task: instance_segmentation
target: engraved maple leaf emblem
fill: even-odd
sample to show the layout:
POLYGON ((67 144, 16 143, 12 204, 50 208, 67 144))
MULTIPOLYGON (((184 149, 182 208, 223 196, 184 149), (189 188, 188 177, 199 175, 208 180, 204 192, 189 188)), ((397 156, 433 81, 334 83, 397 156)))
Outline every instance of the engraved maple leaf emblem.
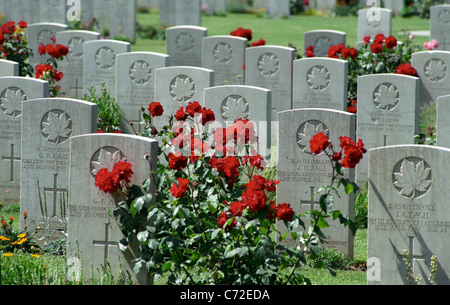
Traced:
POLYGON ((191 99, 195 93, 195 84, 191 78, 189 77, 184 78, 182 77, 176 77, 175 81, 171 85, 171 89, 170 93, 177 102, 183 103, 191 99))
POLYGON ((374 102, 379 109, 384 110, 390 110, 392 109, 398 104, 399 100, 399 92, 395 86, 391 84, 382 84, 378 87, 378 91, 374 93, 374 102))
POLYGON ((0 103, 1 101, 0 107, 4 112, 7 116, 16 117, 17 117, 21 115, 21 110, 22 102, 26 100, 27 98, 22 90, 18 88, 9 88, 4 91, 4 93, 0 99, 0 103))
POLYGON ((239 119, 246 119, 249 115, 249 105, 247 101, 242 97, 238 97, 234 98, 230 96, 226 100, 226 104, 221 106, 222 111, 222 115, 225 120, 234 122, 239 119))
POLYGON ((181 33, 177 38, 176 43, 177 47, 182 51, 188 51, 192 48, 194 44, 194 40, 192 36, 188 33, 181 33))
POLYGON ((302 150, 304 152, 308 154, 312 154, 311 150, 310 149, 310 141, 313 136, 318 133, 322 132, 327 135, 329 134, 329 130, 328 129, 323 123, 319 122, 317 125, 312 122, 307 122, 305 123, 303 129, 301 125, 298 133, 297 134, 297 143, 302 150))
POLYGON ((422 160, 416 164, 406 159, 404 159, 401 165, 400 172, 394 173, 395 179, 394 184, 397 188, 401 194, 409 198, 415 198, 419 195, 427 191, 430 187, 432 182, 429 178, 431 173, 431 169, 424 164, 426 163, 422 160))
POLYGON ((322 66, 316 66, 311 69, 309 74, 307 76, 307 82, 310 86, 310 88, 316 91, 319 91, 324 89, 329 85, 330 81, 330 74, 326 68, 322 66))
POLYGON ((226 43, 219 43, 214 50, 214 56, 218 62, 224 63, 230 60, 232 56, 232 49, 230 45, 226 43))
POLYGON ((57 114, 57 113, 50 111, 47 118, 45 122, 42 122, 42 128, 43 126, 42 132, 45 138, 50 142, 58 144, 66 140, 71 135, 72 131, 71 124, 71 120, 66 113, 57 114))
POLYGON ((91 172, 94 177, 100 169, 105 168, 110 172, 113 170, 115 164, 120 161, 126 161, 126 159, 123 155, 121 151, 117 149, 113 152, 111 152, 105 149, 106 148, 101 148, 99 153, 98 156, 97 161, 91 161, 91 172))
POLYGON ((113 50, 109 48, 100 48, 96 55, 96 62, 100 68, 104 69, 108 69, 112 67, 115 63, 115 54, 113 50))
POLYGON ((145 84, 150 80, 151 76, 151 69, 150 65, 146 62, 142 61, 136 61, 130 69, 130 77, 136 84, 140 84, 141 85, 145 84))
POLYGON ((68 46, 69 50, 69 54, 74 57, 79 57, 83 55, 83 45, 84 41, 83 39, 78 37, 75 37, 71 39, 68 46))
POLYGON ((437 59, 431 59, 425 69, 425 74, 431 82, 432 81, 439 81, 445 77, 446 73, 446 67, 445 63, 441 60, 437 59))
POLYGON ((332 45, 332 41, 327 37, 320 37, 315 41, 314 46, 314 54, 319 57, 326 56, 327 56, 328 52, 328 50, 332 45))
POLYGON ((258 68, 261 72, 263 75, 270 76, 274 74, 278 71, 279 65, 279 59, 273 54, 264 54, 261 58, 258 63, 258 68))

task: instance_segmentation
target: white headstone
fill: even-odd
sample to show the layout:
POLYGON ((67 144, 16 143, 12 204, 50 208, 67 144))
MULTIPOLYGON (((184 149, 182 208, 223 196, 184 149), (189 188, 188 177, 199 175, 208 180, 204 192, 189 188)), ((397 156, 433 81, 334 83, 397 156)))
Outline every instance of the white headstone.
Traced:
POLYGON ((180 66, 178 67, 171 67, 156 69, 155 72, 155 101, 161 103, 164 109, 163 119, 175 114, 176 111, 181 107, 186 107, 189 102, 197 101, 200 105, 204 106, 204 89, 212 87, 214 83, 214 72, 208 69, 193 67, 180 66))
POLYGON ((423 51, 421 52, 413 52, 411 58, 411 65, 415 68, 420 79, 420 102, 421 106, 429 104, 431 101, 436 102, 439 96, 450 94, 450 78, 449 74, 450 64, 450 51, 423 51))
MULTIPOLYGON (((131 243, 126 252, 119 251, 118 242, 124 238, 119 225, 110 212, 115 209, 118 202, 122 197, 105 193, 95 186, 95 176, 100 168, 108 168, 110 172, 117 161, 125 161, 131 163, 134 174, 131 178, 130 185, 141 185, 156 169, 157 154, 158 148, 157 141, 143 137, 129 135, 107 134, 92 134, 88 135, 76 136, 71 139, 71 164, 70 169, 69 192, 68 252, 66 257, 80 259, 83 270, 84 281, 88 281, 92 278, 98 278, 98 271, 105 267, 109 262, 113 274, 117 274, 120 261, 122 269, 133 275, 133 271, 135 255, 130 251, 131 243), (143 154, 148 154, 149 160, 145 159, 143 154), (81 253, 81 257, 77 257, 77 253, 81 253)), ((144 269, 134 278, 134 282, 141 284, 148 284, 152 281, 144 269)), ((151 184, 150 193, 156 192, 155 186, 151 184)))
POLYGON ((270 153, 271 143, 271 102, 272 92, 267 89, 257 87, 236 85, 224 85, 204 89, 204 103, 206 108, 210 109, 214 112, 216 121, 221 127, 225 128, 229 125, 232 125, 238 119, 246 120, 247 119, 253 122, 258 140, 257 152, 265 158, 270 153))
POLYGON ((269 4, 268 11, 269 15, 274 18, 289 18, 290 16, 290 0, 269 0, 269 4))
POLYGON ((416 279, 419 275, 423 278, 419 284, 430 284, 429 277, 432 272, 431 263, 433 254, 437 258, 434 284, 450 285, 450 260, 447 243, 450 227, 449 217, 450 213, 450 206, 445 202, 449 191, 448 174, 450 167, 450 149, 421 145, 398 145, 369 150, 369 185, 368 254, 367 284, 392 285, 407 285, 414 281, 407 277, 409 272, 416 279), (405 249, 409 255, 405 257, 405 249))
POLYGON ((111 11, 111 16, 112 16, 110 24, 110 37, 114 39, 117 36, 123 36, 128 37, 133 43, 136 39, 136 25, 137 9, 137 5, 136 0, 116 0, 112 2, 111 11))
POLYGON ((19 76, 19 64, 16 62, 8 60, 2 59, 0 59, 0 77, 13 76, 19 76))
POLYGON ((28 47, 34 51, 34 56, 29 58, 29 63, 35 68, 37 64, 44 62, 50 57, 48 54, 40 55, 38 51, 41 44, 47 45, 50 44, 55 45, 55 42, 51 39, 56 39, 56 33, 62 31, 68 30, 68 26, 64 24, 56 23, 40 22, 42 23, 30 24, 28 26, 28 35, 27 33, 28 41, 28 47))
POLYGON ((150 103, 154 101, 155 95, 155 70, 159 68, 163 68, 167 66, 168 59, 168 55, 158 53, 146 52, 131 52, 117 55, 116 78, 116 91, 115 95, 117 104, 121 112, 121 128, 124 132, 133 134, 141 131, 141 126, 139 122, 142 120, 142 114, 141 107, 147 108, 150 103))
POLYGON ((56 34, 57 43, 68 47, 69 51, 68 55, 63 60, 58 63, 58 70, 64 73, 64 75, 59 84, 61 88, 61 92, 67 97, 76 98, 83 98, 83 71, 84 49, 84 42, 100 39, 100 34, 95 32, 87 31, 71 31, 63 31, 56 34))
POLYGON ((116 83, 116 61, 117 63, 116 55, 129 52, 131 47, 130 43, 113 40, 97 40, 95 41, 89 41, 84 43, 84 62, 83 67, 84 71, 83 78, 83 89, 85 93, 89 93, 89 87, 94 86, 97 94, 100 93, 101 84, 104 83, 112 96, 114 95, 116 83))
POLYGON ((194 66, 201 67, 202 63, 202 39, 207 36, 207 28, 196 26, 174 26, 166 29, 166 41, 167 53, 169 56, 169 66, 194 66))
MULTIPOLYGON (((277 187, 277 204, 284 203, 289 203, 297 215, 315 209, 320 209, 319 198, 322 193, 314 196, 315 192, 322 186, 330 185, 333 173, 331 162, 324 152, 318 155, 310 152, 309 143, 311 137, 320 132, 326 134, 334 145, 340 143, 339 137, 346 136, 355 139, 355 115, 347 112, 322 109, 295 109, 278 113, 279 128, 277 152, 277 180, 282 181, 277 187)), ((353 258, 353 236, 349 228, 340 225, 339 221, 328 220, 329 227, 322 230, 327 237, 323 248, 335 248, 353 258)), ((340 197, 334 195, 333 209, 339 210, 344 214, 352 218, 354 204, 353 197, 341 193, 340 197)), ((290 237, 280 243, 290 246, 295 246, 299 244, 290 237)), ((277 229, 283 234, 287 230, 283 222, 277 222, 277 229)), ((346 169, 346 175, 352 182, 354 178, 354 169, 346 169)), ((310 224, 306 222, 307 228, 310 224)))
POLYGON ((436 126, 436 145, 438 146, 450 148, 450 119, 449 121, 450 113, 450 94, 445 96, 441 96, 437 98, 436 109, 437 109, 436 126))
POLYGON ((26 224, 30 233, 39 226, 43 228, 37 232, 36 239, 42 244, 64 238, 64 232, 67 232, 69 168, 70 154, 71 156, 70 141, 71 137, 78 135, 97 132, 97 104, 74 99, 42 98, 23 102, 22 115, 22 151, 21 155, 22 161, 20 181, 21 187, 21 212, 28 211, 28 216, 25 223, 21 217, 21 229, 26 224))
POLYGON ((262 87, 267 89, 272 90, 272 112, 271 116, 273 121, 277 119, 277 112, 292 109, 292 80, 293 62, 295 58, 295 50, 291 48, 276 46, 259 46, 246 49, 245 85, 262 87))
POLYGON ((203 38, 202 61, 202 67, 214 70, 215 74, 215 85, 240 85, 244 84, 244 75, 245 53, 248 43, 247 39, 241 37, 227 36, 212 36, 203 38))
POLYGON ((294 61, 293 84, 293 109, 302 108, 324 108, 345 111, 348 103, 347 96, 347 88, 348 62, 345 60, 330 58, 302 58, 294 61))
POLYGON ((376 7, 373 7, 368 9, 366 8, 358 10, 358 29, 357 42, 362 41, 365 36, 369 36, 372 40, 376 35, 381 33, 387 37, 391 36, 392 30, 392 10, 388 9, 376 7))
MULTIPOLYGON (((419 114, 419 90, 420 82, 417 77, 397 74, 374 74, 358 77, 358 103, 357 138, 362 139, 367 149, 398 144, 415 144, 415 135, 419 134, 418 116, 419 114)), ((368 164, 367 159, 363 159, 357 166, 356 178, 359 185, 366 182, 368 178, 368 164)))
POLYGON ((329 30, 313 30, 304 33, 304 51, 310 46, 314 46, 313 52, 316 57, 328 57, 328 49, 333 45, 338 45, 342 43, 346 44, 346 33, 341 31, 329 30))
POLYGON ((20 178, 21 156, 21 134, 22 112, 22 104, 25 100, 37 98, 49 97, 49 86, 48 82, 31 78, 19 77, 0 77, 0 138, 1 142, 0 149, 0 200, 4 205, 17 204, 20 200, 20 178))
POLYGON ((434 5, 430 7, 430 39, 434 39, 437 40, 439 45, 438 50, 450 50, 450 4, 443 4, 439 5, 434 5))

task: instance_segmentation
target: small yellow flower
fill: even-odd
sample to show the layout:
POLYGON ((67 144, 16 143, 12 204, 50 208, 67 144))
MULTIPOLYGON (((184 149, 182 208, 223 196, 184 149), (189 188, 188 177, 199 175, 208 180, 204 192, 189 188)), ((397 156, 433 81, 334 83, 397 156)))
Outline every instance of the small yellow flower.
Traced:
POLYGON ((4 236, 0 236, 0 241, 9 241, 10 239, 4 236))
POLYGON ((37 254, 33 254, 32 257, 37 257, 35 258, 41 257, 37 254))
POLYGON ((27 241, 27 238, 24 238, 20 240, 19 239, 18 244, 22 244, 27 241))
POLYGON ((21 238, 23 238, 27 235, 24 233, 20 234, 16 237, 21 238))
POLYGON ((7 253, 3 254, 3 256, 8 257, 13 256, 13 253, 7 253))
POLYGON ((10 244, 14 245, 18 244, 18 241, 15 241, 10 244))

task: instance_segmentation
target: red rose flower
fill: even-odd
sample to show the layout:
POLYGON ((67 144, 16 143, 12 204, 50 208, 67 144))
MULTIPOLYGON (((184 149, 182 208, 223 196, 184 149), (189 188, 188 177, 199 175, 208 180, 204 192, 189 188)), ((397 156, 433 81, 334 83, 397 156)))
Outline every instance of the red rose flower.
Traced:
POLYGON ((340 141, 340 145, 343 150, 345 156, 342 160, 341 165, 347 168, 354 168, 360 161, 363 157, 363 154, 367 152, 361 139, 358 140, 358 143, 354 143, 352 139, 348 137, 339 137, 340 141))
POLYGON ((224 210, 219 216, 218 219, 218 223, 223 229, 227 230, 232 228, 236 226, 236 222, 237 223, 235 219, 232 221, 231 225, 228 225, 224 228, 225 225, 229 219, 227 214, 224 210))
POLYGON ((241 202, 237 201, 234 202, 230 204, 229 212, 234 216, 238 216, 238 217, 242 216, 242 211, 243 211, 245 207, 244 206, 241 202))
POLYGON ((242 195, 242 203, 246 206, 248 206, 251 211, 256 212, 260 211, 265 205, 267 200, 267 196, 263 190, 254 191, 247 189, 242 195))
POLYGON ((260 40, 251 43, 250 45, 253 47, 258 46, 262 46, 266 44, 266 40, 262 39, 258 39, 260 40))
POLYGON ((343 49, 342 47, 341 54, 341 55, 343 59, 347 59, 348 56, 349 58, 350 53, 350 49, 346 47, 344 47, 343 49))
POLYGON ((357 108, 355 106, 351 105, 349 105, 347 109, 347 113, 348 112, 356 114, 357 112, 357 108))
POLYGON ((164 111, 163 106, 158 102, 152 102, 147 108, 149 112, 150 112, 153 117, 157 117, 162 115, 164 111))
POLYGON ((353 59, 355 59, 357 57, 358 53, 358 51, 353 47, 351 48, 350 48, 349 52, 349 56, 353 59))
POLYGON ((206 123, 215 121, 215 115, 213 111, 209 109, 203 108, 201 114, 202 112, 202 125, 205 125, 206 123))
POLYGON ((200 113, 202 112, 202 108, 200 104, 196 101, 192 102, 190 102, 186 107, 186 112, 192 117, 194 117, 196 113, 200 113))
POLYGON ((252 30, 248 29, 245 29, 241 27, 238 28, 230 33, 230 35, 235 36, 246 38, 247 38, 248 41, 251 41, 252 39, 252 30))
POLYGON ((23 20, 21 20, 18 24, 20 28, 27 28, 27 22, 26 22, 23 20))
POLYGON ((95 186, 99 188, 102 191, 106 193, 115 193, 118 189, 116 184, 114 183, 113 178, 108 169, 104 168, 103 168, 98 171, 96 176, 95 179, 95 186))
POLYGON ((179 198, 183 196, 185 192, 189 189, 189 180, 185 178, 177 178, 178 183, 178 187, 176 183, 173 183, 172 188, 171 186, 170 191, 175 198, 179 198))
POLYGON ((311 137, 310 142, 310 150, 315 154, 319 154, 324 150, 330 146, 331 144, 327 135, 326 135, 322 132, 319 133, 311 137))
POLYGON ((397 39, 395 37, 391 36, 387 37, 389 38, 386 38, 384 42, 386 47, 389 49, 391 49, 395 47, 396 45, 397 47, 397 39))
POLYGON ((363 44, 365 45, 369 43, 370 43, 370 36, 366 36, 364 37, 363 38, 363 44))
POLYGON ((128 183, 130 182, 130 179, 133 174, 132 168, 132 164, 124 161, 120 161, 116 163, 115 164, 111 173, 114 182, 119 188, 121 181, 128 183))
POLYGON ((185 112, 183 107, 182 107, 178 109, 174 116, 175 116, 175 119, 179 121, 184 121, 188 117, 188 113, 185 112))
POLYGON ((382 48, 383 48, 382 44, 377 42, 374 42, 370 47, 370 48, 372 52, 372 53, 377 54, 381 53, 382 52, 382 48))
POLYGON ((396 74, 403 74, 413 76, 417 76, 417 71, 408 63, 404 63, 400 65, 394 70, 396 74))
POLYGON ((291 221, 294 214, 294 212, 289 203, 282 203, 276 206, 276 216, 281 220, 291 221))
POLYGON ((305 56, 308 57, 315 57, 314 50, 313 52, 314 47, 312 46, 308 46, 306 49, 305 56))
POLYGON ((168 154, 169 160, 169 168, 179 171, 186 167, 187 165, 187 159, 185 156, 181 155, 182 154, 178 152, 176 153, 170 153, 168 154))
POLYGON ((379 33, 381 34, 377 34, 374 39, 374 43, 379 43, 381 44, 385 42, 386 38, 383 34, 379 33))

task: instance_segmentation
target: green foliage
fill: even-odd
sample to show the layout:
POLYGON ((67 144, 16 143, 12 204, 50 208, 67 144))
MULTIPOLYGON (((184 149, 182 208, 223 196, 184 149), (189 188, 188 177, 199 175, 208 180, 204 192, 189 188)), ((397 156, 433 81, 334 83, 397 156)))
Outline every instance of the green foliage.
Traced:
POLYGON ((360 189, 356 194, 355 198, 354 211, 354 222, 357 228, 360 229, 366 229, 368 224, 368 203, 367 182, 365 188, 360 188, 360 189))
POLYGON ((97 104, 98 108, 98 114, 97 129, 101 131, 109 133, 113 132, 117 132, 119 129, 120 116, 120 112, 119 108, 116 103, 115 99, 111 97, 110 93, 107 89, 105 83, 102 83, 101 88, 101 92, 98 96, 96 93, 96 90, 94 86, 88 88, 89 93, 84 95, 83 100, 97 104))
POLYGON ((137 37, 141 39, 160 40, 162 40, 161 41, 166 39, 165 35, 166 27, 161 24, 160 23, 155 25, 143 24, 138 23, 137 27, 136 32, 137 37))
POLYGON ((19 27, 20 21, 17 25, 16 26, 14 22, 10 23, 1 25, 0 30, 0 45, 1 49, 0 54, 0 59, 4 59, 16 62, 19 64, 19 75, 24 77, 27 76, 33 76, 34 72, 34 68, 28 63, 28 58, 33 56, 35 50, 30 49, 28 46, 28 42, 26 28, 19 27))
MULTIPOLYGON (((163 144, 159 154, 169 160, 169 166, 159 163, 153 175, 139 186, 125 187, 121 190, 127 199, 119 203, 113 213, 120 225, 125 238, 121 240, 119 248, 124 251, 134 241, 138 241, 140 257, 136 261, 134 269, 139 271, 143 265, 156 280, 166 277, 168 284, 244 284, 249 285, 296 284, 311 283, 308 279, 299 274, 299 267, 305 264, 307 256, 314 259, 320 254, 325 235, 322 230, 329 226, 328 221, 337 221, 349 227, 354 233, 356 228, 351 220, 333 207, 334 179, 343 185, 347 194, 357 190, 357 186, 343 177, 341 168, 333 165, 334 175, 331 184, 320 189, 320 208, 312 211, 282 219, 278 212, 278 206, 273 205, 275 198, 275 187, 266 180, 276 174, 273 166, 263 170, 264 178, 255 174, 261 170, 260 164, 249 163, 249 143, 234 139, 235 150, 245 152, 244 156, 229 155, 225 158, 215 158, 213 150, 194 154, 194 148, 188 145, 189 160, 181 155, 176 158, 184 159, 185 164, 178 168, 166 152, 179 148, 176 142, 182 135, 170 117, 168 125, 156 133, 152 122, 153 116, 144 112, 143 117, 147 125, 142 135, 158 138, 163 144), (257 180, 266 182, 264 205, 255 208, 249 203, 240 203, 262 194, 249 186, 257 180), (238 167, 224 167, 225 171, 217 170, 214 164, 225 164, 226 160, 238 167), (277 241, 292 238, 298 246, 285 246, 277 241), (276 221, 283 223, 288 229, 286 234, 282 234, 277 230, 276 221), (302 217, 308 217, 312 222, 308 228, 304 223, 302 217), (238 212, 231 209, 235 203, 243 209, 238 212), (235 171, 238 176, 230 180, 230 173, 235 171), (182 181, 187 186, 178 194, 178 188, 182 188, 182 181), (156 189, 154 193, 147 192, 151 188, 156 189), (276 234, 279 240, 273 239, 276 234)), ((193 124, 186 127, 188 143, 203 143, 208 140, 208 126, 200 126, 200 118, 191 113, 188 119, 193 124), (203 133, 192 131, 202 129, 203 133)), ((208 110, 202 109, 199 114, 202 119, 208 110)), ((237 134, 241 132, 236 122, 237 134)), ((216 150, 219 144, 215 141, 216 150)), ((189 104, 186 109, 194 106, 189 104)))
POLYGON ((400 15, 403 17, 419 16, 421 18, 429 18, 430 16, 430 10, 431 6, 443 4, 447 1, 443 0, 405 0, 403 9, 401 10, 400 15))
POLYGON ((349 269, 353 262, 348 256, 341 252, 335 249, 329 248, 331 249, 325 249, 316 257, 312 259, 308 259, 308 265, 314 268, 330 269, 345 270, 349 269))
POLYGON ((421 107, 420 112, 420 117, 419 119, 421 131, 422 132, 415 136, 419 144, 432 145, 436 145, 436 116, 437 112, 436 103, 429 101, 431 102, 421 107))

